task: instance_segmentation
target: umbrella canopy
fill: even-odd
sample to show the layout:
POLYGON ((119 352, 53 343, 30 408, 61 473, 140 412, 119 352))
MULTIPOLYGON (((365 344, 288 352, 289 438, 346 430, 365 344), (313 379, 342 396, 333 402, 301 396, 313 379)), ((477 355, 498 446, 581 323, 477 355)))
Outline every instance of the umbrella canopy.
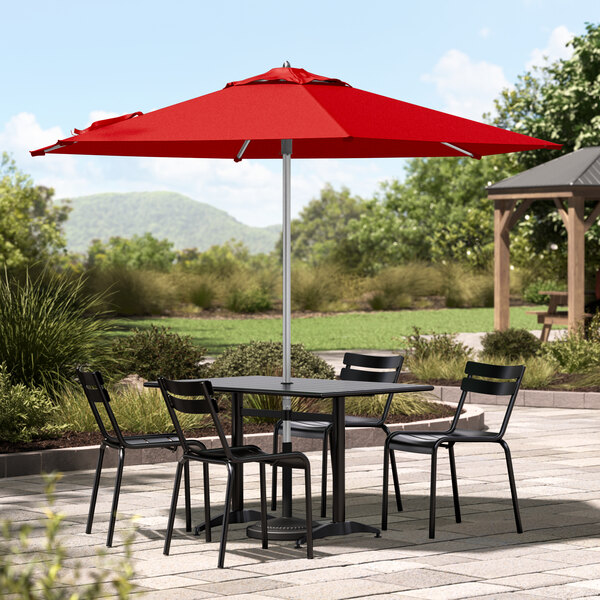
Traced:
POLYGON ((293 139, 293 158, 359 158, 374 157, 469 156, 476 158, 486 155, 544 148, 559 148, 559 145, 354 88, 340 80, 314 75, 302 69, 282 67, 248 79, 229 83, 221 90, 145 114, 139 112, 97 122, 83 130, 75 130, 76 135, 32 152, 33 156, 48 154, 78 154, 119 156, 237 158, 246 141, 251 140, 243 152, 243 158, 281 158, 281 139, 293 139))

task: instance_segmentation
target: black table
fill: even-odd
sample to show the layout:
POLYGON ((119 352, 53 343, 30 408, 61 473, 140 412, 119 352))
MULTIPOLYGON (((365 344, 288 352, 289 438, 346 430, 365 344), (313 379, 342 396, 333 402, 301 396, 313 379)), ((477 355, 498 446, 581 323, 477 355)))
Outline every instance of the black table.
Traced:
MULTIPOLYGON (((345 397, 427 391, 433 390, 433 386, 417 384, 398 384, 356 381, 292 378, 292 383, 283 383, 281 377, 255 376, 210 378, 214 391, 230 393, 232 401, 232 445, 243 445, 243 416, 269 416, 286 419, 329 421, 333 423, 332 467, 333 483, 333 504, 332 521, 327 523, 316 523, 312 533, 314 539, 335 535, 363 532, 381 533, 378 528, 352 521, 346 521, 345 514, 345 397), (243 408, 243 394, 259 394, 281 396, 319 398, 333 398, 332 414, 295 413, 291 411, 269 411, 243 408)), ((300 519, 291 519, 291 470, 287 468, 288 474, 284 473, 282 507, 283 519, 269 519, 269 538, 274 539, 297 539, 300 544, 304 536, 300 519)), ((256 511, 243 510, 243 465, 234 465, 235 473, 233 482, 231 524, 257 520, 261 515, 256 511)), ((260 528, 249 527, 248 535, 260 538, 260 528)), ((146 387, 157 387, 156 382, 147 382, 146 387)), ((223 517, 217 517, 213 522, 218 525, 223 517)), ((291 445, 283 451, 291 450, 291 445)), ((196 531, 203 529, 201 524, 196 531)))

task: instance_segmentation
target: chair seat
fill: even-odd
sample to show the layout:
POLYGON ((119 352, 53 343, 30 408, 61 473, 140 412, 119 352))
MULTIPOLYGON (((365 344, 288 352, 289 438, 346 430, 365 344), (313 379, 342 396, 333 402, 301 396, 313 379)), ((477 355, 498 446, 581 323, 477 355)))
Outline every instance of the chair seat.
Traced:
POLYGON ((443 443, 450 442, 481 442, 490 441, 497 438, 499 434, 492 432, 464 430, 458 429, 449 435, 442 432, 409 432, 396 434, 390 439, 389 446, 391 450, 399 450, 417 453, 422 453, 429 454, 435 445, 440 439, 444 439, 443 443))
MULTIPOLYGON (((291 421, 291 429, 294 435, 298 437, 310 437, 321 438, 334 425, 330 422, 324 421, 291 421)), ((364 417, 348 415, 345 418, 345 427, 378 427, 382 419, 374 417, 364 417)), ((283 425, 279 423, 278 427, 280 431, 283 425)))
POLYGON ((180 442, 178 436, 175 434, 167 434, 163 435, 156 435, 124 436, 124 439, 127 445, 134 447, 164 447, 170 445, 179 446, 180 442))
MULTIPOLYGON (((270 454, 265 452, 255 445, 245 445, 247 446, 230 447, 230 451, 236 459, 243 461, 258 461, 277 466, 288 466, 292 468, 296 468, 305 469, 306 464, 299 453, 270 454)), ((188 454, 189 458, 200 460, 206 460, 227 463, 228 459, 223 448, 215 448, 204 450, 193 450, 188 454)))

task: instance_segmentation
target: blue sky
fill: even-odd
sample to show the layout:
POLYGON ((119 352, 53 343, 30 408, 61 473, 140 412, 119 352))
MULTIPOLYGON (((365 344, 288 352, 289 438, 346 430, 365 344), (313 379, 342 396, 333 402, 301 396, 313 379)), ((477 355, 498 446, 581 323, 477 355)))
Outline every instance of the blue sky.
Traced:
MULTIPOLYGON (((262 226, 281 222, 281 166, 279 161, 226 161, 58 156, 31 158, 27 150, 50 144, 97 119, 141 110, 145 112, 220 89, 228 82, 261 73, 286 61, 315 73, 339 78, 359 88, 474 119, 493 109, 493 98, 532 65, 569 55, 564 42, 584 31, 585 22, 600 21, 599 0, 506 0, 499 2, 429 0, 418 2, 383 0, 333 2, 306 0, 297 3, 267 0, 211 2, 200 0, 145 1, 31 0, 22 3, 0 0, 0 50, 3 60, 0 100, 0 150, 10 151, 20 167, 38 183, 54 187, 58 198, 113 191, 173 190, 222 208, 246 224, 262 226)), ((329 181, 336 187, 347 185, 355 195, 371 196, 381 180, 403 176, 403 161, 399 159, 345 160, 292 161, 294 215, 329 181)))

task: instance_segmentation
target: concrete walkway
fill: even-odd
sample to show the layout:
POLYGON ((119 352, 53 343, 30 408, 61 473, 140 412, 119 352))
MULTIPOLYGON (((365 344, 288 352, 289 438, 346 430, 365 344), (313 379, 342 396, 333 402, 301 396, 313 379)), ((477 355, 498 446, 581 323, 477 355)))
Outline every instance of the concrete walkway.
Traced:
MULTIPOLYGON (((115 547, 107 552, 113 558, 124 553, 120 532, 126 528, 128 516, 141 515, 133 548, 136 565, 136 581, 149 599, 196 599, 309 600, 418 598, 422 599, 505 598, 522 599, 600 597, 600 411, 516 407, 507 438, 512 450, 525 534, 519 535, 515 530, 502 450, 495 445, 462 446, 457 449, 457 464, 464 522, 454 523, 448 465, 442 454, 439 467, 437 540, 427 538, 429 457, 417 455, 398 455, 405 507, 404 513, 391 512, 390 528, 379 539, 364 533, 315 541, 315 560, 306 560, 304 548, 295 550, 291 542, 272 544, 268 550, 262 550, 258 541, 245 538, 245 525, 232 525, 224 570, 216 569, 218 543, 207 543, 183 531, 182 514, 177 520, 170 558, 161 554, 175 464, 132 466, 125 469, 115 547)), ((92 471, 67 473, 58 486, 57 509, 64 513, 64 543, 71 558, 66 562, 72 569, 77 559, 89 565, 104 544, 114 470, 108 470, 103 478, 93 535, 83 534, 92 480, 92 471)), ((381 449, 352 449, 347 452, 347 517, 377 525, 380 519, 381 449)), ((44 504, 42 477, 32 476, 3 479, 0 491, 0 517, 33 524, 33 548, 41 546, 42 528, 37 524, 44 504)), ((201 468, 192 468, 194 521, 202 520, 201 468)), ((248 504, 257 507, 258 478, 254 468, 247 468, 245 496, 248 504)), ((215 467, 211 468, 214 511, 218 510, 224 491, 224 475, 215 467)), ((496 406, 485 406, 487 424, 493 428, 501 416, 496 406)), ((318 490, 319 452, 310 454, 315 476, 313 489, 318 490)), ((302 492, 301 480, 295 480, 295 493, 302 492)))

